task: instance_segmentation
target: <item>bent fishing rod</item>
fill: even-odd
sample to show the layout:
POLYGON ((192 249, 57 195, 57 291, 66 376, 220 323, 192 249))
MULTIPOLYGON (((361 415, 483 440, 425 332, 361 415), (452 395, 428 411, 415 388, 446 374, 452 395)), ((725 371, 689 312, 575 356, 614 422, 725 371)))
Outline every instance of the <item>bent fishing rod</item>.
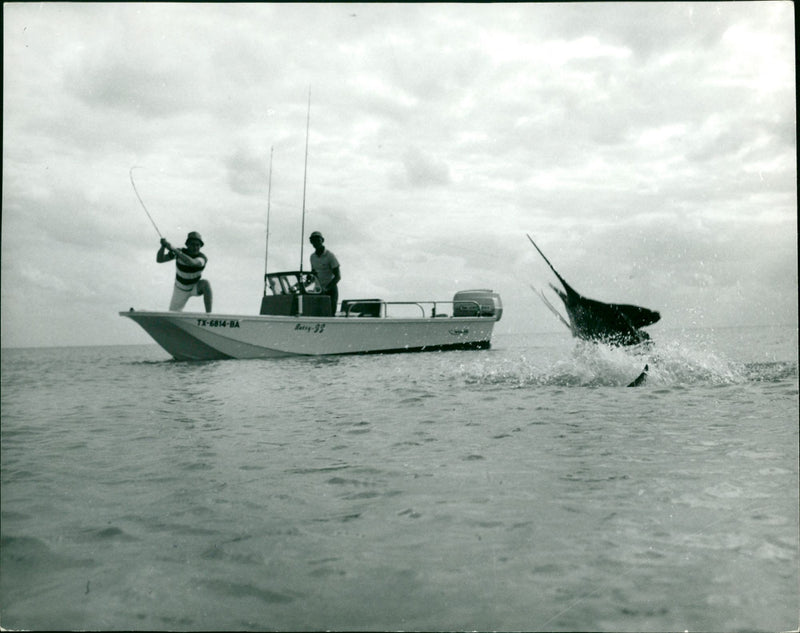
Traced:
POLYGON ((134 166, 130 168, 129 173, 130 180, 136 196, 150 221, 161 239, 164 239, 144 203, 136 187, 133 176, 133 170, 140 167, 134 166))

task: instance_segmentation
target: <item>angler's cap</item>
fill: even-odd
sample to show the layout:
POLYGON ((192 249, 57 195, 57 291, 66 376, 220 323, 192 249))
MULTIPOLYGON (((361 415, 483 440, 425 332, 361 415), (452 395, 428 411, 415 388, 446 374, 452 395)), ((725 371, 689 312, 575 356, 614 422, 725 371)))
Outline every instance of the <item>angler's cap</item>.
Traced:
POLYGON ((187 246, 190 240, 195 240, 199 241, 201 246, 205 245, 204 244, 204 243, 201 236, 199 232, 193 231, 188 234, 188 235, 186 239, 186 244, 187 246))
POLYGON ((313 238, 317 237, 324 240, 324 238, 320 231, 315 231, 313 232, 312 232, 309 239, 313 239, 313 238))

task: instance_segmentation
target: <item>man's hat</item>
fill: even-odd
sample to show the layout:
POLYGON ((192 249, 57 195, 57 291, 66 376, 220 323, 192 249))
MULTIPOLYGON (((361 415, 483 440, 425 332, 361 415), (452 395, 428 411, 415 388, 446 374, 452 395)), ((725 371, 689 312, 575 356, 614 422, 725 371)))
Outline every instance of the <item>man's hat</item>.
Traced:
POLYGON ((313 232, 312 232, 309 239, 311 239, 315 237, 318 237, 324 240, 324 238, 320 231, 315 231, 313 232))
POLYGON ((201 246, 205 245, 204 244, 201 236, 199 232, 193 231, 188 234, 185 244, 186 243, 187 246, 190 240, 195 240, 199 241, 201 246))

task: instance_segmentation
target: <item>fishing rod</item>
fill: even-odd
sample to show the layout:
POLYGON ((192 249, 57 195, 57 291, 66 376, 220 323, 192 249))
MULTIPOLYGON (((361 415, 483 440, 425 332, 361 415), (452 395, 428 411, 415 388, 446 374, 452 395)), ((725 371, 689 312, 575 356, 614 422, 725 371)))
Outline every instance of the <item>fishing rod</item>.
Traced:
POLYGON ((266 230, 265 262, 264 273, 264 296, 267 296, 267 283, 268 261, 269 236, 270 218, 271 190, 272 170, 274 146, 270 149, 270 158, 268 182, 268 203, 267 207, 266 230))
POLYGON ((136 196, 150 221, 161 239, 164 239, 150 214, 145 205, 136 187, 133 176, 133 170, 140 167, 134 166, 130 168, 129 173, 130 180, 136 196))
POLYGON ((307 126, 306 136, 305 155, 303 193, 301 231, 301 240, 300 263, 299 271, 302 273, 303 269, 303 264, 305 225, 306 190, 307 176, 308 150, 310 118, 311 89, 309 86, 308 99, 307 126))

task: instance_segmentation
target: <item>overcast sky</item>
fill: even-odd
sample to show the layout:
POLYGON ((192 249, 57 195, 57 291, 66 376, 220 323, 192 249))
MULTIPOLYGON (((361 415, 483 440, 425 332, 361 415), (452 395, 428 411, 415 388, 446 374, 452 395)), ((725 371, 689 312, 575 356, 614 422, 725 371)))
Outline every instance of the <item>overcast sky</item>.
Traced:
MULTIPOLYGON (((304 268, 308 270, 308 233, 319 229, 342 264, 341 298, 382 298, 388 300, 449 299, 457 289, 494 288, 503 298, 506 312, 495 333, 543 332, 562 328, 527 285, 545 286, 554 278, 524 235, 530 233, 563 276, 580 292, 598 300, 638 304, 662 312, 661 328, 797 323, 797 178, 793 4, 786 2, 567 4, 244 4, 4 3, 2 278, 2 346, 145 343, 152 340, 118 310, 168 308, 175 265, 155 263, 159 237, 130 187, 129 170, 160 232, 176 245, 193 229, 203 234, 217 313, 257 314, 263 289, 268 199, 270 208, 269 269, 299 268, 307 107, 311 92, 304 268), (274 151, 271 197, 267 191, 271 147, 274 151)), ((202 300, 192 299, 187 309, 202 311, 202 300)))

